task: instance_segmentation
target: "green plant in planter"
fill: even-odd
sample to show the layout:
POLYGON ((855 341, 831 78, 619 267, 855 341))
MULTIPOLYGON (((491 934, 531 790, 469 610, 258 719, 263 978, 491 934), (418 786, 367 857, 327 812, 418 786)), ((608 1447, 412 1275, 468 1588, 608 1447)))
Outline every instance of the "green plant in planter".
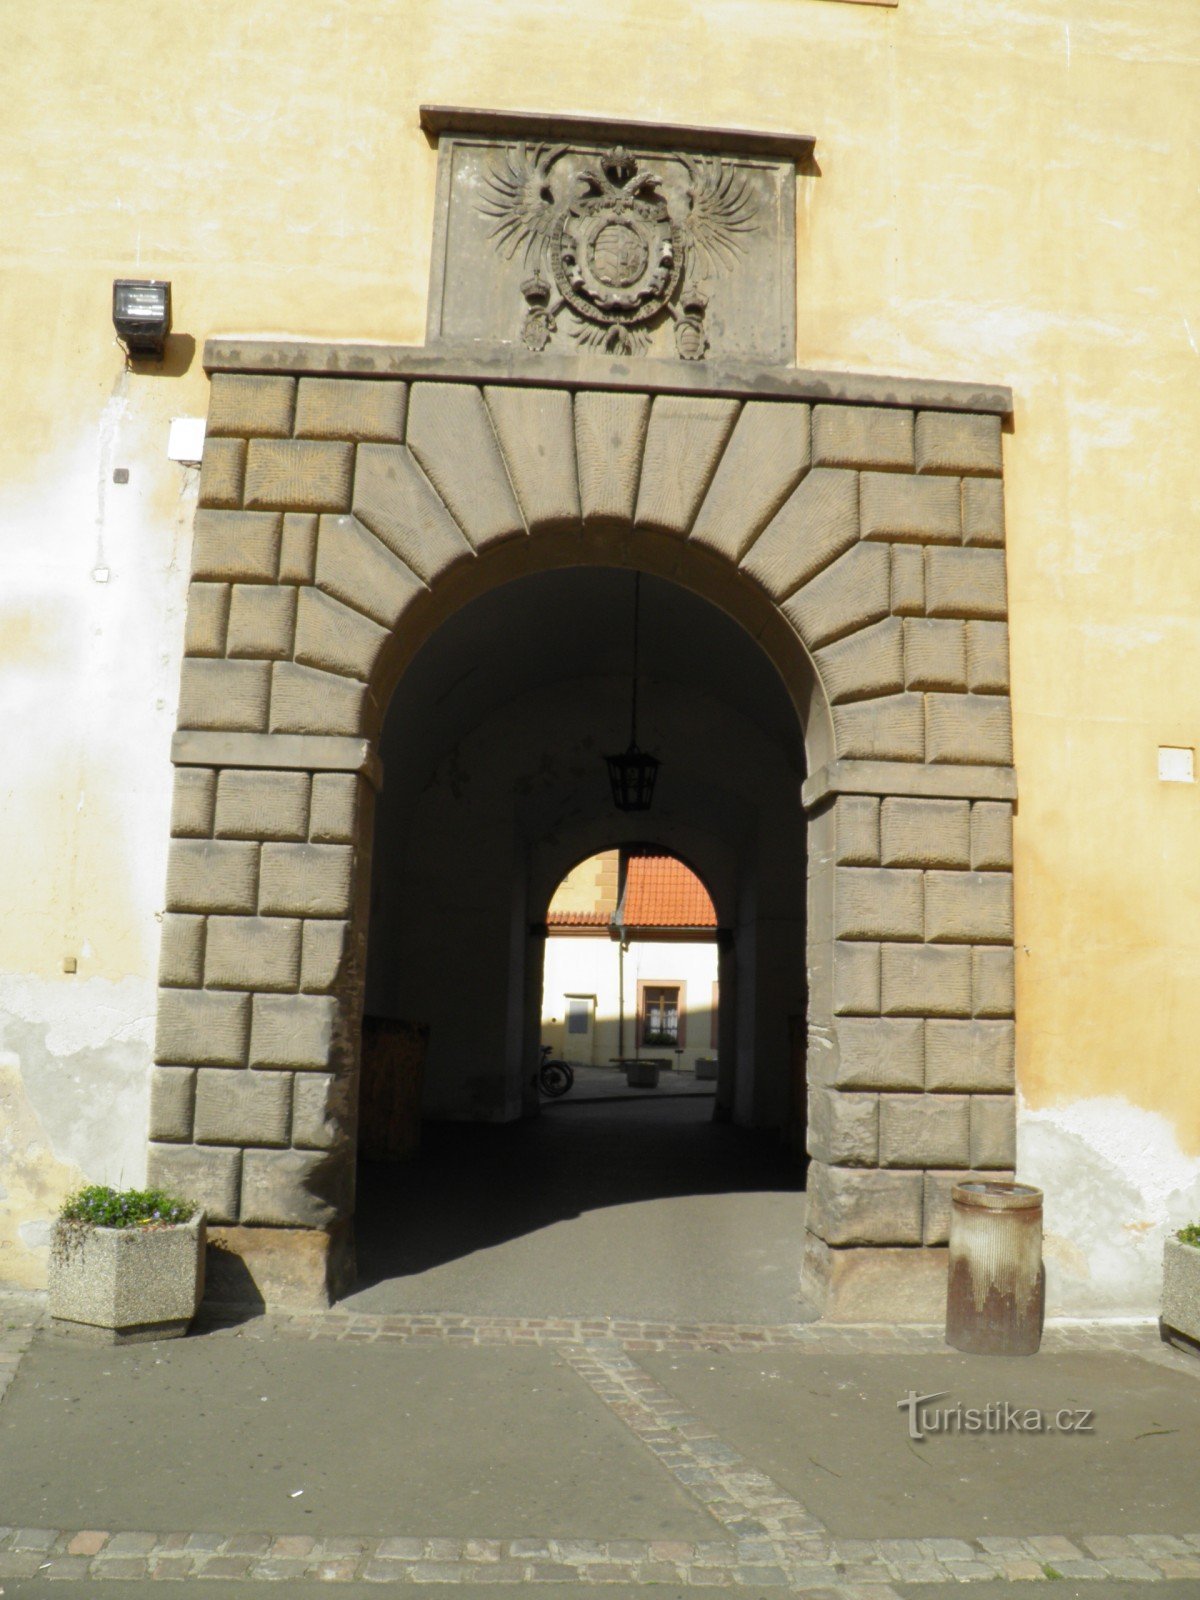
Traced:
POLYGON ((64 1201, 52 1235, 48 1281, 51 1316, 58 1327, 119 1340, 176 1336, 186 1332, 202 1297, 205 1233, 203 1212, 189 1200, 158 1189, 120 1191, 101 1184, 83 1188, 64 1201))
POLYGON ((676 1039, 674 1035, 665 1031, 647 1031, 643 1038, 643 1047, 668 1047, 673 1049, 676 1045, 676 1039))
POLYGON ((139 1226, 166 1226, 188 1221, 195 1213, 195 1206, 185 1200, 158 1189, 117 1191, 108 1186, 94 1185, 81 1189, 63 1202, 58 1219, 64 1223, 119 1228, 139 1226))
POLYGON ((1192 1223, 1178 1230, 1176 1237, 1183 1244, 1200 1247, 1200 1223, 1192 1223))

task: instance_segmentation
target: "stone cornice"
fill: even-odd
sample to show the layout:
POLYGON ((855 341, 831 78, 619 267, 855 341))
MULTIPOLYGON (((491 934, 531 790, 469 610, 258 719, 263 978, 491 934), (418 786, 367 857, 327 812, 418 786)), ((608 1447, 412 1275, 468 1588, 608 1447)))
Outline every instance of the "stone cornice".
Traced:
POLYGON ((480 384, 490 383, 573 389, 599 389, 751 399, 771 399, 944 410, 1010 416, 1013 406, 1012 389, 1001 385, 824 371, 797 367, 730 362, 678 363, 663 360, 535 355, 517 349, 438 343, 427 346, 329 342, 254 337, 216 336, 204 342, 205 371, 401 379, 480 384))

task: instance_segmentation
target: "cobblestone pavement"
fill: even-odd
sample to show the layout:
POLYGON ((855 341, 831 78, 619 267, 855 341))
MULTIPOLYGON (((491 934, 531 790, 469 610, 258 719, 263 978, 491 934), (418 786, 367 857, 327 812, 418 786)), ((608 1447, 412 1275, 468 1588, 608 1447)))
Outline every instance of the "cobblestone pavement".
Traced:
MULTIPOLYGON (((833 1536, 821 1522, 638 1364, 639 1351, 745 1351, 788 1347, 832 1355, 943 1351, 938 1328, 647 1324, 627 1321, 331 1314, 275 1317, 207 1327, 210 1338, 335 1340, 343 1343, 552 1344, 571 1370, 714 1522, 710 1539, 466 1538, 424 1537, 412 1529, 383 1539, 263 1532, 230 1535, 189 1529, 0 1528, 0 1583, 15 1596, 23 1579, 108 1580, 225 1579, 346 1583, 667 1586, 691 1589, 783 1589, 846 1600, 901 1600, 897 1585, 991 1581, 1120 1580, 1127 1584, 1170 1583, 1172 1594, 1200 1594, 1200 1533, 966 1538, 844 1539, 833 1536)), ((1044 1342, 1046 1351, 1115 1352, 1200 1373, 1195 1363, 1160 1348, 1155 1331, 1146 1325, 1052 1325, 1044 1342)), ((41 1319, 37 1307, 0 1304, 0 1385, 9 1382, 41 1319)))

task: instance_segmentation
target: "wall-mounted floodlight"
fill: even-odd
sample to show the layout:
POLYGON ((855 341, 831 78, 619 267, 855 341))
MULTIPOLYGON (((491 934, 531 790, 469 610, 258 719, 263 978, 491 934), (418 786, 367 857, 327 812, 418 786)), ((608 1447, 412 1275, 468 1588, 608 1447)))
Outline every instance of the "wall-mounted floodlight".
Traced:
POLYGON ((113 284, 113 321, 117 336, 131 359, 162 360, 166 339, 171 323, 171 285, 169 281, 117 279, 113 284))

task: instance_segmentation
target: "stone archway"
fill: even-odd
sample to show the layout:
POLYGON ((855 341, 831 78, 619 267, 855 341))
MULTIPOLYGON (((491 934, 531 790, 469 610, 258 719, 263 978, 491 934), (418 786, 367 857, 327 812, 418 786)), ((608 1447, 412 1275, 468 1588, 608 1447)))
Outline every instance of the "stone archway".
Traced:
POLYGON ((598 561, 656 571, 710 598, 753 632, 778 668, 803 720, 808 753, 809 883, 810 1286, 843 1314, 903 1315, 903 1295, 936 1281, 951 1180, 965 1170, 1012 1170, 1014 1141, 1011 820, 1013 787, 999 429, 1006 401, 995 392, 804 375, 699 374, 691 394, 652 361, 604 372, 561 361, 462 365, 422 352, 261 347, 208 352, 213 384, 188 606, 150 1131, 150 1178, 195 1195, 269 1295, 298 1268, 334 1285, 352 1217, 356 1079, 378 730, 392 687, 424 639, 465 599, 519 572, 598 561), (308 376, 358 362, 377 376, 308 376))

